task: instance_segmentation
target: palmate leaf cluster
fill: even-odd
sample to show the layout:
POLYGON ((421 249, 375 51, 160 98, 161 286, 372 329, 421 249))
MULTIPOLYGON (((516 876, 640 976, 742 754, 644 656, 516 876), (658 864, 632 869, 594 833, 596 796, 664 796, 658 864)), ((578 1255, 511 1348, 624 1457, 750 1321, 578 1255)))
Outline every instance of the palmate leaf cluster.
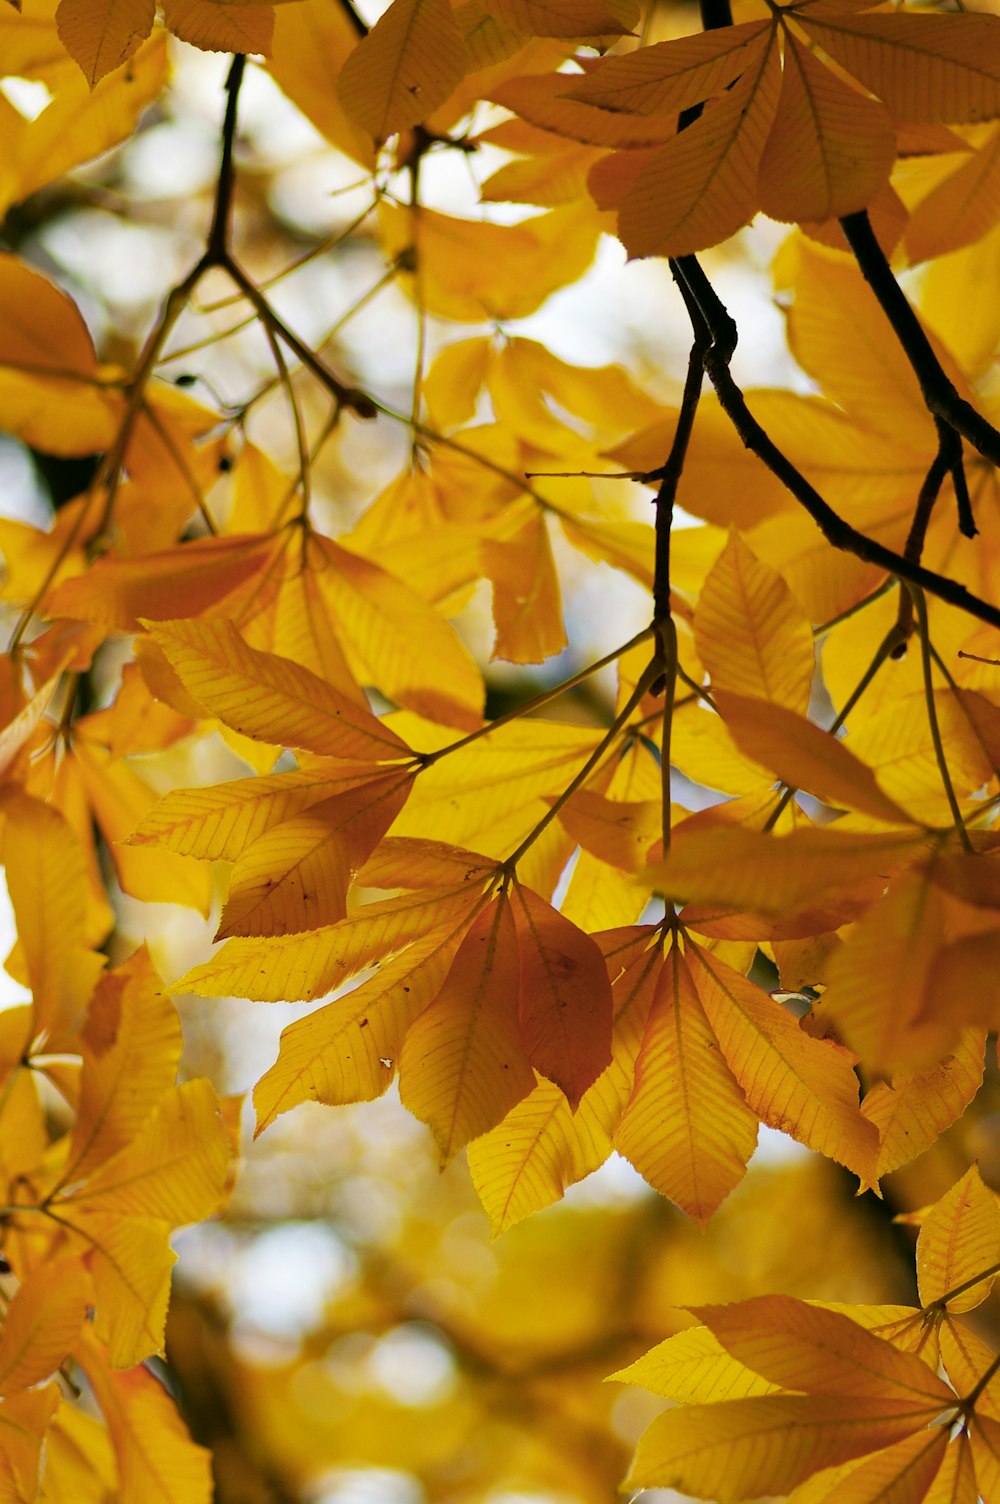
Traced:
MULTIPOLYGON (((47 526, 0 520, 10 638, 0 679, 0 847, 18 938, 5 966, 31 1000, 0 1014, 0 1143, 3 1323, 0 1327, 0 1499, 198 1503, 211 1496, 210 1466, 147 1360, 163 1356, 174 1230, 219 1213, 233 1187, 241 1105, 200 1076, 179 1081, 182 1029, 169 994, 315 1005, 289 1025, 251 1096, 258 1135, 301 1105, 370 1103, 394 1084, 447 1165, 462 1149, 494 1233, 507 1232, 618 1154, 705 1234, 743 1178, 763 1123, 844 1168, 867 1195, 937 1142, 977 1097, 998 1016, 1000 725, 995 278, 1000 231, 1000 20, 987 13, 824 0, 738 9, 705 0, 700 18, 627 0, 394 0, 371 27, 348 1, 28 0, 0 11, 5 76, 45 91, 36 113, 1 97, 0 193, 12 229, 72 172, 132 137, 167 98, 175 41, 231 54, 214 188, 195 256, 134 348, 124 327, 94 336, 77 299, 14 247, 0 256, 0 426, 36 453, 90 469, 47 526), (285 268, 260 269, 241 217, 240 88, 261 69, 368 185, 365 211, 310 259, 365 246, 411 303, 419 333, 410 405, 343 367, 335 331, 311 343, 278 311, 285 268), (571 364, 516 326, 588 271, 604 234, 634 257, 666 257, 692 330, 688 375, 571 364), (573 562, 626 575, 650 597, 644 626, 598 662, 496 711, 468 635, 487 590, 493 661, 541 665, 568 647, 562 594, 573 562), (700 260, 761 213, 788 226, 771 271, 803 390, 738 387, 729 368, 737 332, 700 260), (125 945, 122 904, 178 903, 214 921, 219 947, 184 970, 125 945), (235 402, 175 372, 252 323, 272 370, 235 402), (464 216, 428 189, 432 156, 498 161, 464 216), (407 455, 387 484, 368 487, 349 445, 371 428, 405 434, 407 455), (616 683, 607 713, 574 720, 571 691, 611 666, 616 683), (197 779, 223 745, 241 776, 197 779), (357 506, 324 495, 337 464, 357 506)), ((642 1437, 627 1481, 725 1501, 786 1494, 798 1504, 1000 1500, 1000 1360, 966 1315, 986 1300, 1000 1261, 1000 1209, 987 1175, 960 1165, 915 1214, 918 1306, 864 1305, 760 1292, 724 1305, 671 1290, 677 1332, 615 1375, 671 1403, 642 1437)), ((468 1343, 469 1370, 494 1373, 468 1343)))

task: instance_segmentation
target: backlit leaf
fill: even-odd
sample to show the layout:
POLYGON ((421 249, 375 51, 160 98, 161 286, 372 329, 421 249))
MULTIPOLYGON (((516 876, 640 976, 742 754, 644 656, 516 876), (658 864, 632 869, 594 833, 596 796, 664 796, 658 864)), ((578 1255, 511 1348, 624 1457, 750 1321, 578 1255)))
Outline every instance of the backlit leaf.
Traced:
POLYGON ((152 29, 155 13, 154 0, 85 0, 61 0, 55 17, 60 37, 67 50, 79 64, 88 82, 92 87, 106 74, 119 67, 135 52, 152 29))
POLYGON ((269 741, 277 740, 325 755, 367 760, 401 756, 407 749, 388 727, 307 670, 287 660, 249 648, 232 625, 222 619, 205 619, 150 623, 149 630, 192 695, 206 710, 243 734, 269 741))
POLYGON ((463 40, 447 0, 395 0, 345 61, 337 86, 338 97, 351 119, 378 141, 426 119, 452 92, 466 72, 467 59, 463 40))
POLYGON ((713 693, 718 689, 777 703, 804 714, 808 708, 815 653, 809 622, 781 577, 756 558, 738 533, 733 533, 706 579, 696 608, 694 627, 697 652, 710 676, 713 693))
POLYGON ((7 1396, 29 1388, 47 1378, 62 1364, 74 1347, 84 1323, 90 1298, 90 1283, 81 1265, 73 1260, 59 1260, 41 1265, 26 1276, 11 1300, 0 1337, 0 1395, 7 1396))
POLYGON ((636 1063, 634 1089, 615 1132, 614 1145, 654 1187, 703 1225, 742 1177, 757 1140, 757 1121, 721 1054, 718 1043, 701 1006, 687 964, 674 947, 665 962, 636 1063))
POLYGON ((520 960, 520 1024, 526 1052, 533 1066, 560 1087, 573 1108, 611 1059, 612 995, 603 958, 595 943, 529 889, 517 885, 512 902, 520 960))
MULTIPOLYGON (((979 1273, 1000 1261, 1000 1204, 995 1193, 984 1185, 976 1166, 972 1166, 931 1210, 922 1222, 917 1247, 917 1269, 921 1302, 926 1305, 941 1299, 979 1273)), ((952 1312, 971 1310, 983 1302, 989 1294, 993 1281, 987 1278, 948 1300, 948 1310, 952 1312)))
POLYGON ((418 1017, 407 1034, 400 1060, 400 1092, 404 1105, 432 1128, 444 1162, 467 1142, 494 1127, 536 1084, 521 1040, 518 1017, 518 937, 506 894, 482 909, 463 938, 437 997, 418 1017))
POLYGON ((857 1105, 857 1083, 847 1051, 805 1034, 794 1017, 720 959, 691 946, 688 955, 696 990, 730 1070, 741 1086, 748 1104, 761 1120, 847 1166, 869 1183, 877 1147, 875 1129, 861 1115, 857 1105))

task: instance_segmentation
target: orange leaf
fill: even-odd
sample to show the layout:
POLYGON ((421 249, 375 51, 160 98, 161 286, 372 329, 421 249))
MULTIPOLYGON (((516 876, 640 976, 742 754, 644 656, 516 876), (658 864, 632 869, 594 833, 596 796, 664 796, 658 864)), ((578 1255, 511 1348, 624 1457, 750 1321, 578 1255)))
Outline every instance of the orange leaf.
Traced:
POLYGON ((843 743, 791 709, 720 690, 714 699, 740 751, 771 771, 792 788, 803 788, 832 806, 853 809, 876 820, 892 824, 913 824, 911 817, 879 788, 874 772, 843 743))
POLYGON ((701 1006, 687 963, 674 947, 663 967, 636 1062, 634 1089, 615 1132, 614 1144, 654 1188, 703 1225, 742 1177, 757 1140, 757 1119, 720 1053, 719 1046, 701 1006))
POLYGON ((493 1128, 536 1084, 521 1040, 518 1022, 518 938, 508 898, 503 893, 480 911, 462 941, 441 990, 408 1031, 400 1059, 400 1095, 405 1106, 432 1128, 444 1163, 471 1139, 493 1128))
POLYGON ((61 42, 80 66, 91 88, 106 74, 120 66, 135 53, 152 28, 155 17, 154 0, 95 0, 60 0, 55 17, 61 42))
POLYGON ((896 156, 896 135, 890 115, 884 107, 842 81, 792 36, 786 34, 781 94, 770 135, 761 160, 758 182, 760 208, 773 219, 792 221, 822 221, 855 212, 870 204, 887 180, 896 156))
POLYGON ((812 1039, 786 1010, 723 961, 693 945, 688 947, 688 957, 697 992, 727 1063, 746 1096, 747 1102, 762 1121, 848 1167, 868 1184, 872 1179, 877 1142, 875 1128, 862 1117, 857 1104, 858 1085, 848 1053, 830 1042, 812 1039))
POLYGON ((597 944, 532 891, 517 884, 513 906, 520 960, 520 1026, 529 1060, 540 1073, 559 1086, 573 1108, 611 1060, 612 993, 604 961, 597 944))
POLYGON ((757 207, 756 177, 758 167, 778 100, 780 81, 778 49, 772 32, 749 47, 743 74, 729 91, 707 105, 700 118, 654 154, 625 193, 618 216, 618 234, 630 256, 680 256, 705 249, 729 237, 751 219, 757 207))
POLYGON ((351 119, 379 141, 424 120, 447 99, 461 81, 468 65, 465 46, 450 5, 444 0, 395 0, 344 62, 337 86, 338 98, 351 119))
POLYGON ((61 1259, 40 1265, 26 1276, 11 1300, 0 1337, 0 1395, 8 1396, 31 1387, 49 1376, 61 1365, 73 1350, 85 1321, 90 1297, 90 1282, 81 1264, 72 1259, 61 1259))

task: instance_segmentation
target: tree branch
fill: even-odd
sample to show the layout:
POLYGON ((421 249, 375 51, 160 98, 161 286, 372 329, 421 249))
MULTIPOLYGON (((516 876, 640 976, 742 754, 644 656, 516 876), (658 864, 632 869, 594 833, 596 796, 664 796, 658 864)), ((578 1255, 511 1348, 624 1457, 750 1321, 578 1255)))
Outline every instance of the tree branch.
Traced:
MULTIPOLYGON (((944 370, 917 316, 895 278, 871 225, 867 212, 863 210, 840 219, 840 224, 862 273, 889 321, 916 376, 929 411, 964 437, 985 457, 1000 466, 1000 433, 959 394, 944 370)), ((974 536, 976 531, 964 478, 959 481, 955 471, 962 470, 961 452, 952 456, 951 473, 956 476, 956 490, 959 500, 959 527, 966 536, 974 536)))
POLYGON ((689 312, 694 309, 710 337, 705 357, 705 370, 716 391, 720 403, 746 447, 760 458, 810 515, 830 544, 921 588, 937 598, 994 627, 1000 628, 1000 609, 972 594, 964 585, 908 559, 851 526, 831 506, 776 445, 750 411, 744 395, 728 368, 737 339, 736 325, 715 292, 695 256, 685 256, 672 262, 687 287, 689 312))

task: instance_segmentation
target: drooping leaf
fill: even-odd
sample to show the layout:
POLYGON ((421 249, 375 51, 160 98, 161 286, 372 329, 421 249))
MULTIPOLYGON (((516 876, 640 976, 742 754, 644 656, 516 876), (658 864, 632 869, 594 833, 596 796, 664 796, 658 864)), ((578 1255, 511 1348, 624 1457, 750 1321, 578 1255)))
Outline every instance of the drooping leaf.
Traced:
POLYGON ((481 910, 463 938, 439 993, 409 1028, 400 1058, 400 1093, 404 1104, 432 1129, 444 1162, 467 1142, 494 1127, 535 1086, 535 1077, 522 1044, 518 1015, 518 938, 510 902, 504 893, 481 910))
POLYGON ((373 715, 354 704, 315 675, 288 660, 249 648, 229 621, 203 618, 197 620, 149 623, 150 632, 189 691, 206 710, 245 735, 282 742, 325 755, 369 761, 397 757, 407 750, 399 738, 373 715))
POLYGON ((451 7, 443 0, 395 0, 346 60, 337 85, 338 96, 349 117, 378 141, 426 119, 451 94, 464 75, 467 65, 465 46, 451 7))
POLYGON ((138 48, 151 31, 155 15, 154 0, 65 0, 61 0, 55 17, 60 37, 67 50, 80 66, 91 88, 106 74, 121 66, 138 48))
POLYGON ((604 961, 596 944, 529 889, 517 885, 512 902, 520 963, 520 1024, 526 1052, 534 1068, 558 1085, 573 1108, 611 1059, 612 993, 604 961))
POLYGON ((757 1140, 757 1119, 728 1067, 700 1003, 688 966, 674 947, 664 965, 636 1063, 634 1089, 614 1134, 615 1146, 654 1187, 703 1225, 742 1177, 757 1140))
POLYGON ((751 1107, 763 1121, 845 1165, 870 1184, 878 1137, 857 1106, 857 1081, 847 1052, 805 1034, 794 1017, 724 962, 692 945, 687 953, 698 995, 727 1063, 751 1107))

